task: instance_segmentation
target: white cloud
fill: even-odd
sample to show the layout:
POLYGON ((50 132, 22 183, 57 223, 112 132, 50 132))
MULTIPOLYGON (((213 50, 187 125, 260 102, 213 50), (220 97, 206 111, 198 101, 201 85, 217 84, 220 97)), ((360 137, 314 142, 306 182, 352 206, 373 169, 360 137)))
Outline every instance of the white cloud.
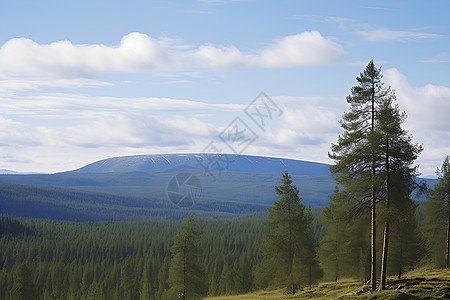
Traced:
POLYGON ((123 37, 119 45, 114 47, 99 44, 85 45, 75 45, 68 41, 60 41, 48 44, 39 44, 29 39, 23 38, 14 38, 5 43, 0 49, 0 77, 10 78, 19 76, 44 78, 77 78, 90 77, 103 72, 126 72, 131 73, 150 72, 155 73, 179 71, 184 69, 211 68, 251 67, 272 68, 298 67, 333 63, 341 59, 345 53, 342 47, 328 38, 323 37, 317 30, 284 37, 266 48, 244 53, 235 46, 217 46, 206 44, 196 47, 185 45, 180 45, 178 41, 165 38, 154 39, 145 34, 134 32, 123 37))
POLYGON ((223 47, 216 47, 212 45, 202 45, 192 54, 194 61, 198 63, 201 66, 209 68, 227 68, 235 66, 242 66, 246 64, 245 56, 234 46, 223 47))
POLYGON ((262 51, 256 60, 256 65, 263 67, 275 68, 286 67, 299 67, 317 65, 324 65, 333 63, 342 59, 345 54, 345 52, 341 46, 329 39, 324 38, 318 31, 311 31, 285 37, 272 46, 267 48, 262 51))
POLYGON ((300 107, 285 109, 284 119, 285 121, 285 126, 300 132, 306 132, 314 134, 318 134, 335 133, 338 125, 339 116, 336 116, 337 111, 334 111, 332 107, 319 106, 310 102, 301 105, 300 107))
POLYGON ((428 59, 419 60, 418 62, 425 63, 439 63, 437 64, 444 63, 449 63, 450 61, 450 54, 446 52, 441 52, 432 58, 428 59))
POLYGON ((167 50, 168 46, 164 39, 153 39, 144 34, 133 32, 123 37, 118 47, 111 47, 99 44, 89 45, 74 45, 69 41, 60 41, 44 45, 39 44, 29 39, 21 38, 14 38, 5 43, 0 50, 0 72, 6 75, 54 76, 75 77, 85 77, 100 72, 136 72, 154 70, 165 70, 168 65, 174 67, 167 50))
POLYGON ((395 89, 400 108, 406 112, 408 116, 404 126, 413 136, 416 142, 423 143, 424 151, 418 160, 421 172, 425 175, 433 175, 435 169, 439 166, 446 155, 450 155, 450 139, 449 126, 450 104, 450 88, 445 86, 438 86, 430 84, 420 87, 412 87, 405 76, 396 69, 389 69, 384 72, 384 77, 387 83, 395 89))
POLYGON ((353 19, 341 17, 326 15, 306 14, 299 14, 294 16, 297 18, 304 18, 308 19, 313 22, 322 23, 334 23, 338 25, 341 28, 345 29, 348 25, 354 22, 353 19))
POLYGON ((94 96, 65 93, 44 93, 36 92, 32 95, 28 95, 21 93, 6 96, 0 94, 0 110, 3 114, 13 116, 26 116, 37 119, 62 119, 67 120, 72 119, 101 117, 114 115, 118 112, 123 112, 152 115, 167 112, 184 114, 188 113, 199 114, 211 114, 220 111, 221 113, 240 112, 246 107, 246 104, 228 103, 209 103, 185 99, 180 99, 149 97, 141 97, 137 98, 125 97, 116 97, 94 96))
POLYGON ((254 52, 258 54, 244 54, 240 50, 233 46, 223 47, 217 47, 210 45, 201 46, 194 53, 195 60, 199 62, 200 65, 217 68, 226 68, 238 66, 245 67, 270 68, 283 68, 300 67, 331 64, 341 60, 344 56, 345 52, 341 46, 330 39, 325 38, 317 31, 308 31, 299 34, 287 36, 274 43, 274 44, 263 49, 254 52))
POLYGON ((57 149, 80 148, 102 148, 106 147, 115 148, 135 148, 156 147, 160 148, 177 146, 184 147, 202 140, 208 141, 214 138, 219 129, 212 125, 198 119, 178 116, 169 119, 156 117, 124 113, 116 113, 115 115, 99 118, 85 119, 70 123, 66 126, 56 126, 46 125, 30 129, 25 133, 19 130, 22 124, 0 118, 0 138, 4 144, 0 144, 0 146, 19 147, 30 146, 39 147, 43 145, 47 147, 52 147, 56 153, 57 149))
POLYGON ((359 31, 358 34, 365 39, 369 41, 376 42, 405 42, 417 40, 433 39, 442 38, 442 36, 438 34, 430 33, 419 32, 407 31, 400 31, 392 30, 385 28, 380 28, 371 30, 363 31, 359 31))
POLYGON ((11 147, 22 146, 33 146, 39 144, 39 140, 32 134, 28 131, 26 127, 23 123, 4 118, 4 117, 0 116, 0 147, 13 146, 11 147))
POLYGON ((12 97, 19 92, 30 91, 38 91, 48 87, 57 88, 73 89, 80 88, 96 88, 108 86, 113 85, 110 83, 91 79, 77 78, 71 79, 40 80, 20 79, 0 79, 0 94, 3 96, 7 96, 12 97))

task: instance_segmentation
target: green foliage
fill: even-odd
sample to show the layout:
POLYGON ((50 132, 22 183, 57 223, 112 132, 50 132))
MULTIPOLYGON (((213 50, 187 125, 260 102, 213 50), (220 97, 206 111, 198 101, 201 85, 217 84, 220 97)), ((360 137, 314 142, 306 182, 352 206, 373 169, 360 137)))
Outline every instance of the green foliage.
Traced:
POLYGON ((325 280, 333 281, 337 281, 341 278, 357 278, 363 280, 370 278, 370 212, 367 206, 360 208, 360 203, 350 196, 347 190, 340 191, 337 187, 330 199, 330 204, 323 211, 324 222, 326 227, 326 233, 321 240, 319 250, 319 255, 322 266, 325 272, 325 280))
POLYGON ((202 217, 223 218, 229 218, 244 214, 265 211, 268 205, 213 199, 203 197, 198 204, 186 209, 181 210, 167 199, 167 195, 162 195, 155 197, 136 195, 113 194, 109 192, 96 192, 58 187, 38 186, 18 184, 0 184, 0 207, 1 213, 12 217, 29 218, 45 218, 74 221, 134 221, 145 220, 150 217, 154 218, 174 220, 181 220, 190 215, 202 217))
POLYGON ((282 176, 282 183, 274 188, 280 200, 274 202, 273 208, 269 208, 269 218, 267 222, 269 230, 265 237, 263 247, 263 256, 262 261, 255 274, 262 287, 278 287, 285 286, 295 294, 298 287, 315 283, 318 278, 322 275, 316 259, 316 244, 312 224, 313 223, 311 211, 306 209, 304 205, 300 203, 299 191, 296 186, 292 184, 291 178, 286 171, 282 176))
MULTIPOLYGON (((29 269, 36 299, 90 299, 146 299, 159 300, 169 288, 168 281, 171 262, 171 245, 181 223, 173 221, 120 222, 76 222, 41 220, 26 220, 19 221, 0 217, 0 224, 5 224, 0 232, 0 299, 8 300, 12 298, 12 289, 17 268, 24 262, 29 269)), ((200 263, 205 269, 205 282, 209 295, 234 294, 254 290, 256 285, 252 275, 254 267, 259 260, 258 255, 262 237, 266 230, 264 225, 265 215, 256 215, 229 220, 197 220, 197 227, 203 229, 198 241, 201 250, 200 263), (219 279, 224 278, 221 284, 227 287, 225 292, 219 289, 219 279)))
POLYGON ((370 260, 371 270, 370 277, 372 290, 376 289, 376 274, 377 268, 376 251, 376 204, 385 179, 380 174, 380 165, 382 161, 380 148, 382 135, 376 128, 380 106, 393 97, 390 88, 385 88, 382 82, 381 69, 375 67, 372 59, 357 79, 358 85, 351 88, 351 95, 347 96, 347 101, 350 106, 350 111, 344 114, 340 123, 345 132, 338 137, 338 142, 331 146, 330 158, 334 159, 335 163, 330 169, 334 176, 336 183, 344 189, 349 197, 354 198, 350 201, 360 203, 356 208, 364 211, 364 206, 370 203, 371 211, 371 237, 370 260))
POLYGON ((12 299, 23 300, 35 299, 35 289, 34 284, 32 278, 31 270, 29 268, 26 263, 21 263, 14 272, 14 283, 11 292, 12 299))
POLYGON ((450 208, 450 158, 448 155, 443 162, 442 167, 436 172, 439 177, 439 182, 430 193, 428 198, 424 204, 424 211, 425 217, 424 224, 426 235, 430 248, 431 257, 434 264, 439 267, 449 267, 449 252, 450 208))
POLYGON ((380 221, 384 221, 384 233, 383 237, 381 287, 385 286, 387 262, 392 258, 394 268, 389 266, 390 270, 397 269, 399 275, 404 267, 413 265, 420 259, 424 252, 415 217, 415 205, 410 196, 417 185, 414 179, 417 174, 417 167, 414 162, 423 149, 420 145, 412 143, 412 138, 401 126, 407 115, 401 112, 398 105, 394 105, 395 96, 390 87, 385 88, 382 82, 381 69, 377 69, 371 61, 357 79, 358 85, 353 87, 347 101, 350 106, 350 111, 344 114, 341 123, 344 133, 338 137, 338 142, 331 147, 330 157, 336 161, 330 169, 334 176, 337 187, 325 212, 325 217, 329 230, 322 241, 321 252, 322 262, 327 269, 327 275, 337 281, 338 277, 345 276, 348 272, 356 274, 341 253, 345 253, 359 262, 360 276, 366 279, 367 261, 365 251, 370 252, 370 277, 372 290, 376 289, 377 256, 380 252, 377 248, 381 237, 378 233, 380 221), (367 219, 371 215, 370 232, 367 225, 360 222, 367 219), (370 235, 370 244, 361 236, 363 232, 370 235), (389 251, 390 236, 397 238, 389 251), (408 230, 409 238, 403 237, 408 230), (357 254, 356 249, 360 250, 360 255, 357 254), (416 251, 409 250, 416 247, 416 251), (353 241, 347 242, 350 237, 353 241))
POLYGON ((189 299, 199 299, 207 294, 207 288, 204 268, 201 262, 200 233, 195 223, 195 218, 189 215, 174 238, 173 245, 171 249, 172 258, 169 270, 168 282, 170 287, 167 293, 167 299, 174 299, 174 295, 180 295, 182 300, 189 299))

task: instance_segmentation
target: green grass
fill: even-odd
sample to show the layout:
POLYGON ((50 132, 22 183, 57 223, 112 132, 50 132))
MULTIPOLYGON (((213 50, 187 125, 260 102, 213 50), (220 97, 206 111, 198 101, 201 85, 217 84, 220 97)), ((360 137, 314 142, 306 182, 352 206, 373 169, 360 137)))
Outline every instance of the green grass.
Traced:
POLYGON ((357 295, 345 295, 362 289, 362 283, 356 280, 348 279, 337 282, 320 283, 318 286, 298 292, 295 296, 285 294, 284 290, 260 291, 248 294, 240 295, 212 297, 205 298, 205 300, 235 300, 246 299, 250 300, 265 299, 334 299, 338 298, 342 300, 359 299, 376 299, 380 300, 395 299, 399 294, 403 293, 415 297, 414 299, 450 299, 450 269, 438 269, 422 268, 406 273, 399 281, 396 276, 388 278, 387 285, 388 289, 383 291, 356 296, 357 295))

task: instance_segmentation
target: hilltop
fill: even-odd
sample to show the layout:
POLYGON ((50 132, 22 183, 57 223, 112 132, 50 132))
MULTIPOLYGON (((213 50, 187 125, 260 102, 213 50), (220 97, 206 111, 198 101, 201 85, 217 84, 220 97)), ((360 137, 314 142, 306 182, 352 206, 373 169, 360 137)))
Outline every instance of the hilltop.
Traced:
POLYGON ((335 186, 327 164, 299 160, 270 157, 224 154, 219 157, 206 154, 169 154, 114 157, 97 161, 72 171, 53 174, 0 174, 1 190, 0 209, 4 214, 17 217, 57 218, 67 220, 132 220, 156 217, 178 219, 190 214, 213 217, 230 217, 245 214, 265 211, 277 198, 273 188, 280 183, 282 173, 287 170, 300 191, 303 204, 315 207, 322 207, 328 205, 328 199, 335 186), (169 189, 176 189, 175 193, 170 193, 180 199, 196 190, 190 205, 179 206, 170 201, 174 199, 169 197, 169 189), (181 183, 177 186, 168 186, 175 179, 191 177, 196 178, 198 185, 194 187, 181 183))

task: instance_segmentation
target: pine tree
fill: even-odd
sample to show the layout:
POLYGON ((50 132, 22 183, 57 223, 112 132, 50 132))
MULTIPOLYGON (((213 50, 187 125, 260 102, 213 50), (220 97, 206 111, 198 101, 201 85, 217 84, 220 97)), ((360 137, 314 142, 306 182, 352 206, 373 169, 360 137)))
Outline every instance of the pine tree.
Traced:
POLYGON ((349 192, 345 190, 341 191, 336 187, 330 199, 329 205, 324 209, 323 214, 324 220, 326 227, 326 232, 321 241, 319 250, 321 263, 324 269, 327 280, 332 280, 337 281, 341 277, 357 277, 366 280, 370 274, 367 263, 370 258, 369 252, 370 248, 370 210, 360 210, 358 201, 351 197, 349 192))
POLYGON ((200 242, 200 233, 196 226, 194 216, 189 216, 182 225, 178 233, 174 238, 173 245, 171 251, 173 255, 169 270, 169 276, 168 281, 170 288, 165 296, 170 298, 179 296, 181 300, 192 299, 199 299, 206 294, 207 290, 206 279, 204 273, 204 269, 200 259, 201 255, 200 242))
POLYGON ((140 294, 139 299, 141 300, 145 300, 154 299, 153 296, 155 295, 156 291, 153 285, 154 282, 152 276, 152 267, 151 262, 147 262, 144 267, 143 272, 140 289, 140 294))
MULTIPOLYGON (((379 146, 380 150, 380 157, 384 160, 380 164, 380 174, 385 177, 384 186, 380 199, 384 202, 386 211, 383 239, 383 246, 381 270, 380 283, 380 289, 385 289, 390 229, 390 224, 392 220, 397 220, 403 217, 404 221, 411 222, 406 218, 415 218, 408 214, 408 207, 414 207, 411 198, 411 193, 417 186, 414 177, 418 176, 417 167, 414 162, 422 151, 421 145, 411 143, 412 138, 401 126, 406 118, 406 114, 401 112, 398 105, 394 105, 395 96, 392 92, 389 97, 379 107, 376 129, 381 137, 379 146), (395 205, 395 216, 392 209, 395 205)), ((409 233, 413 235, 414 231, 409 233)))
POLYGON ((260 267, 257 276, 260 280, 274 286, 278 286, 282 285, 287 286, 289 292, 294 295, 300 284, 308 282, 313 283, 313 270, 317 275, 318 264, 316 260, 316 254, 314 242, 314 236, 312 232, 312 219, 306 211, 305 206, 300 203, 299 191, 296 186, 292 184, 292 180, 288 173, 286 172, 282 174, 282 183, 274 188, 280 200, 274 202, 274 206, 269 209, 269 215, 268 224, 270 228, 269 232, 265 237, 262 267, 260 267), (306 279, 304 274, 307 274, 306 279))
POLYGON ((234 287, 235 284, 234 279, 234 273, 230 262, 226 260, 223 266, 222 272, 219 278, 218 286, 220 293, 220 294, 225 295, 223 294, 227 295, 232 294, 234 287))
POLYGON ((351 196, 358 200, 362 209, 368 201, 371 209, 371 266, 370 279, 372 291, 376 289, 376 206, 378 193, 380 192, 383 180, 380 180, 379 171, 380 159, 378 146, 380 142, 380 137, 376 130, 377 112, 381 104, 391 97, 391 88, 385 88, 382 82, 381 69, 376 68, 372 59, 357 79, 358 85, 351 88, 351 95, 347 96, 347 101, 350 106, 350 111, 344 114, 340 123, 345 132, 338 139, 338 143, 331 146, 332 153, 329 154, 330 158, 334 159, 335 163, 330 169, 335 177, 336 183, 351 192, 351 196))
POLYGON ((237 288, 239 293, 244 294, 249 292, 251 288, 253 279, 251 269, 251 265, 246 252, 245 251, 241 253, 241 254, 238 261, 237 278, 237 288))
POLYGON ((300 268, 297 269, 299 274, 308 274, 307 281, 301 278, 300 283, 307 283, 311 290, 312 284, 316 284, 319 279, 323 277, 323 270, 319 267, 319 263, 317 259, 317 242, 314 236, 313 226, 313 220, 311 208, 310 207, 305 210, 305 230, 301 237, 301 246, 299 255, 300 265, 299 263, 300 268))
POLYGON ((442 167, 437 169, 436 173, 439 177, 439 180, 437 184, 431 192, 425 204, 425 223, 428 241, 431 249, 433 260, 438 267, 444 267, 449 268, 450 252, 450 158, 448 155, 443 162, 442 167))
POLYGON ((11 293, 12 299, 23 300, 29 300, 35 298, 35 289, 30 268, 28 267, 26 263, 22 263, 22 264, 18 266, 15 272, 14 277, 14 281, 11 293))
POLYGON ((127 258, 123 264, 121 269, 120 278, 121 289, 122 289, 124 299, 137 299, 138 297, 138 288, 136 275, 135 266, 133 262, 132 262, 130 258, 127 258))

